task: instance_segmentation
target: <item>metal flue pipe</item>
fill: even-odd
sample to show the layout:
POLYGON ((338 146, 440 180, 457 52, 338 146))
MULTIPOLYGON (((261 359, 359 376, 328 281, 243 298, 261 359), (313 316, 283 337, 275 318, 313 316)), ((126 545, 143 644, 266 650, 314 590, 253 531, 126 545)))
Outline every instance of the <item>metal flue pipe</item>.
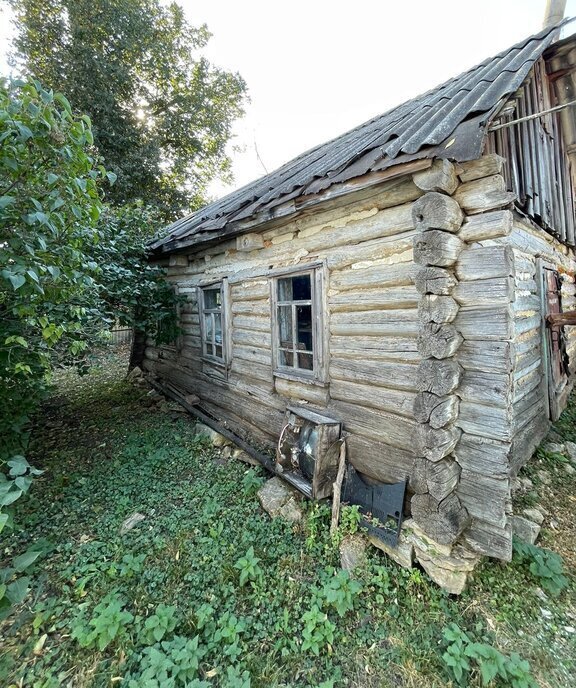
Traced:
POLYGON ((547 28, 560 22, 564 17, 566 4, 566 0, 547 0, 546 7, 545 16, 543 24, 543 28, 547 28))

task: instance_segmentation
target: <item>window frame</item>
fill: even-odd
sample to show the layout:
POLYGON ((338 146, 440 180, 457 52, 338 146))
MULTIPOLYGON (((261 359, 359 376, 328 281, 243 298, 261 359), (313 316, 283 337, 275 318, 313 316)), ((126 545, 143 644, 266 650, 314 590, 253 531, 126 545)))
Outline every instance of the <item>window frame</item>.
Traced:
MULTIPOLYGON (((299 266, 279 272, 270 278, 271 300, 272 367, 274 376, 291 380, 303 381, 314 384, 324 385, 327 381, 326 359, 327 349, 325 291, 324 287, 325 277, 325 265, 316 263, 315 264, 299 266), (280 354, 285 348, 281 346, 279 306, 292 305, 292 314, 297 305, 311 305, 312 335, 312 370, 280 364, 280 354), (310 274, 310 282, 311 290, 310 299, 286 301, 280 300, 278 295, 280 279, 299 277, 310 274)), ((295 322, 293 317, 293 327, 295 322)))
POLYGON ((228 304, 227 288, 227 284, 225 280, 220 281, 198 286, 198 300, 200 329, 201 351, 202 359, 216 365, 224 367, 228 366, 229 356, 227 302, 228 304), (215 350, 217 344, 215 340, 216 332, 214 315, 220 313, 222 341, 221 343, 222 351, 222 357, 219 357, 214 354, 208 352, 208 343, 205 321, 205 314, 212 314, 212 337, 210 343, 212 349, 215 350), (219 289, 220 295, 220 309, 206 308, 205 292, 219 289))

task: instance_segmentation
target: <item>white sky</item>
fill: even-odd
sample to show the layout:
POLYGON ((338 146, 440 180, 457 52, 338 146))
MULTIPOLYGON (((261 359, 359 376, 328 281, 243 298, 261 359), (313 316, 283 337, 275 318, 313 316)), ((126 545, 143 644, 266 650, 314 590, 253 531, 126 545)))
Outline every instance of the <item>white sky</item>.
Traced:
MULTIPOLYGON (((414 0, 403 2, 364 0, 341 2, 337 0, 290 0, 284 3, 265 0, 207 0, 203 2, 180 0, 192 25, 206 23, 214 36, 204 53, 214 64, 240 73, 247 82, 251 99, 245 118, 236 125, 233 145, 241 148, 241 152, 231 150, 235 180, 233 186, 213 185, 212 192, 217 197, 264 174, 264 170, 256 155, 255 145, 266 168, 270 171, 304 151, 345 131, 438 84, 541 29, 546 0, 484 0, 477 2, 462 0, 414 0)), ((0 6, 0 54, 6 51, 9 33, 5 5, 0 6)), ((567 0, 566 16, 576 16, 576 0, 567 0)), ((0 70, 6 74, 7 66, 0 61, 0 70)))

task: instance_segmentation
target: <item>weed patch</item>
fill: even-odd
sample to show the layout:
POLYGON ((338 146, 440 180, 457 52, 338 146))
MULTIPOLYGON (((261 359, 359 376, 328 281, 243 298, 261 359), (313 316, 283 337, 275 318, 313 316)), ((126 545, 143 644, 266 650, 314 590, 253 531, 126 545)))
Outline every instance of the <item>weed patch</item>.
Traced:
MULTIPOLYGON (((329 537, 330 509, 324 504, 307 503, 305 523, 293 525, 262 513, 255 494, 265 477, 261 470, 223 459, 194 434, 194 422, 182 415, 151 410, 145 394, 121 382, 123 374, 113 359, 104 359, 97 374, 80 379, 65 370, 60 376, 57 404, 48 405, 34 436, 30 463, 42 470, 16 517, 22 528, 8 538, 2 555, 11 566, 31 564, 30 592, 1 626, 0 684, 6 686, 103 688, 112 685, 143 687, 333 688, 444 687, 467 681, 469 686, 493 685, 563 687, 570 685, 573 634, 568 629, 575 625, 572 570, 560 572, 566 578, 556 596, 545 587, 543 570, 531 571, 534 558, 519 552, 510 566, 485 560, 469 590, 457 599, 438 589, 421 570, 404 571, 373 549, 367 553, 366 563, 352 575, 340 569, 338 547, 342 535, 359 529, 355 509, 343 509, 343 525, 336 538, 329 537), (135 513, 144 516, 129 530, 121 527, 135 513), (26 561, 13 562, 13 553, 28 552, 26 561)), ((555 569, 550 558, 540 564, 555 569)))

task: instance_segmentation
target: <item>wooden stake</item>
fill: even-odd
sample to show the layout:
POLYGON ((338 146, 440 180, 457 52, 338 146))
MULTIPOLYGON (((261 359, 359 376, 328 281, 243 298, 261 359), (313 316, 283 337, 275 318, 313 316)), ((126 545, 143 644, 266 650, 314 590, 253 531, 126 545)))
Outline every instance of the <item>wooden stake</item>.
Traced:
POLYGON ((336 531, 338 527, 340 510, 341 496, 341 489, 344 477, 346 460, 346 439, 342 437, 339 458, 339 463, 338 470, 335 482, 333 484, 333 495, 332 516, 330 530, 330 534, 333 535, 336 531))

